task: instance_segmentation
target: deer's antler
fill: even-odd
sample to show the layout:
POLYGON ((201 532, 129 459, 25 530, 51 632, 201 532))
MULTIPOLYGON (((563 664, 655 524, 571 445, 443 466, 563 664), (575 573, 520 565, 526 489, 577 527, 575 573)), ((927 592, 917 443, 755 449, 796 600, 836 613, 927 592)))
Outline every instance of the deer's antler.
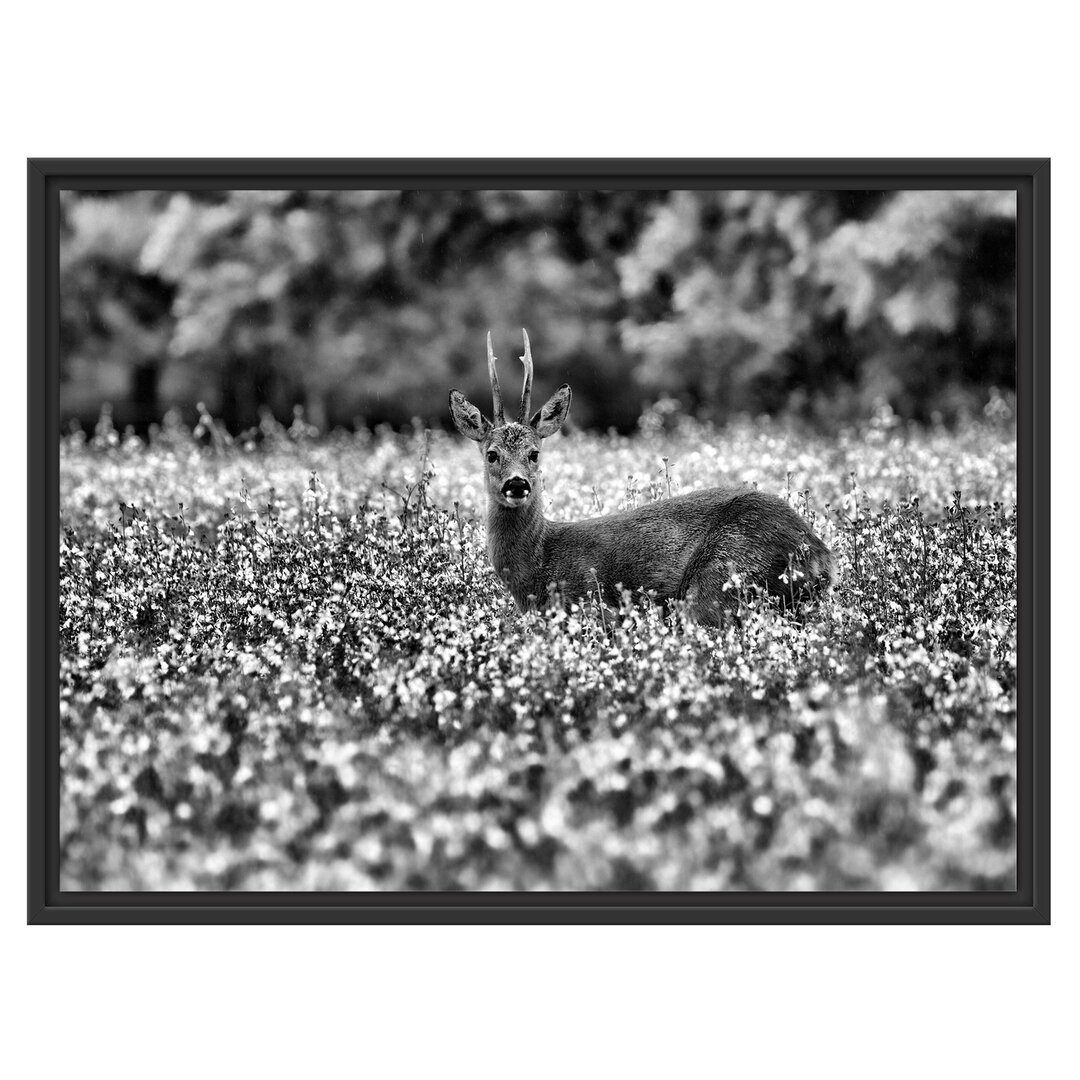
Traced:
POLYGON ((496 368, 496 358, 493 352, 492 340, 490 330, 487 335, 487 347, 488 367, 493 399, 493 419, 496 427, 505 423, 503 406, 496 368))
POLYGON ((520 359, 524 367, 524 379, 519 416, 519 423, 524 424, 528 422, 531 405, 531 399, 533 376, 533 363, 529 338, 526 330, 523 329, 524 345, 525 353, 520 359))

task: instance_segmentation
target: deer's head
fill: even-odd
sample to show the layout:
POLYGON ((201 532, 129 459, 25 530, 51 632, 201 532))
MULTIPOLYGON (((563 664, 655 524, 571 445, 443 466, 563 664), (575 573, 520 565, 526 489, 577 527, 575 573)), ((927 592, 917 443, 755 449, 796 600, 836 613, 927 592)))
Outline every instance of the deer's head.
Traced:
POLYGON ((567 416, 571 400, 571 389, 564 383, 539 410, 530 417, 533 365, 528 334, 524 331, 524 355, 520 358, 525 370, 519 413, 516 421, 507 421, 504 413, 490 331, 487 336, 488 367, 493 399, 493 421, 486 417, 456 389, 450 391, 450 408, 457 431, 478 444, 485 461, 489 496, 506 507, 517 508, 527 505, 537 488, 541 442, 560 428, 567 416))

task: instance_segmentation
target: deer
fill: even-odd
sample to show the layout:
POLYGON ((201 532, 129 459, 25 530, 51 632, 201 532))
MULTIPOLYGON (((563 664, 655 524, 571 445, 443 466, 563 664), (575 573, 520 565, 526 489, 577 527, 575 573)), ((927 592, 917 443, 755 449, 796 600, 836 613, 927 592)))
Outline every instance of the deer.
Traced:
POLYGON ((493 404, 491 420, 455 388, 449 392, 450 413, 457 431, 478 444, 484 462, 487 491, 487 554, 495 573, 509 591, 519 612, 543 608, 552 598, 564 603, 592 599, 617 608, 625 592, 644 594, 668 613, 677 604, 692 621, 717 627, 735 611, 748 588, 777 597, 782 607, 795 607, 835 582, 835 563, 827 546, 787 501, 748 485, 709 488, 654 501, 631 509, 578 521, 556 522, 545 517, 540 500, 542 443, 564 426, 573 396, 569 384, 562 384, 539 410, 532 414, 533 361, 528 333, 524 329, 524 381, 516 419, 506 419, 490 331, 487 336, 487 361, 493 404))

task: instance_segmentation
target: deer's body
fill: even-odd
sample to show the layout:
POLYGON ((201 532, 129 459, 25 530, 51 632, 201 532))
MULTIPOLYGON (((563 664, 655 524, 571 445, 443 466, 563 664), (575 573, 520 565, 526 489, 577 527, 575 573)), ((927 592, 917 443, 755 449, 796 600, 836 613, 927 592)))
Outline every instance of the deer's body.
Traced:
POLYGON ((658 604, 681 600, 700 622, 715 623, 737 602, 738 592, 730 583, 761 588, 794 602, 833 580, 832 554, 806 523, 785 501, 749 487, 712 488, 658 501, 629 510, 575 522, 546 521, 536 493, 540 442, 560 427, 569 409, 570 389, 562 386, 543 408, 528 420, 532 360, 526 334, 526 381, 518 423, 504 421, 489 335, 489 365, 495 401, 494 425, 454 390, 450 405, 459 431, 478 442, 488 461, 488 551, 491 564, 521 610, 544 605, 554 589, 564 600, 598 596, 608 603, 618 603, 621 590, 649 593, 658 604))
POLYGON ((739 591, 723 587, 733 580, 762 587, 785 600, 794 600, 832 579, 832 558, 826 546, 783 500, 751 488, 712 488, 577 522, 546 521, 537 502, 526 511, 517 511, 493 502, 488 512, 488 551, 491 564, 511 593, 519 610, 544 603, 553 587, 566 599, 599 594, 606 603, 618 604, 621 589, 649 593, 657 603, 686 600, 702 622, 713 622, 734 603, 739 591))

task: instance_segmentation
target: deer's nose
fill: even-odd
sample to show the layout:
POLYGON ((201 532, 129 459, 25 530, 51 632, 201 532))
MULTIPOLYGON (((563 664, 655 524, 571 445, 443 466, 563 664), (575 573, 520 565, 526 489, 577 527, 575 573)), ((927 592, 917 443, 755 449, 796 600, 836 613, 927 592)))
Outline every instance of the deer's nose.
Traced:
POLYGON ((511 477, 505 481, 502 490, 503 495, 509 498, 525 498, 531 493, 531 487, 528 481, 522 477, 511 477))

